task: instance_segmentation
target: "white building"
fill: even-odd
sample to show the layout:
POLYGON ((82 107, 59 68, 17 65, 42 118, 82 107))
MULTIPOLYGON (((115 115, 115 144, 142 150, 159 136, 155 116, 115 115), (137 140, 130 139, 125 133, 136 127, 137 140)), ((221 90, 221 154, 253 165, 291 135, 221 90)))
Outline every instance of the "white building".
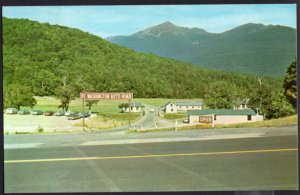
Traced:
POLYGON ((173 102, 169 102, 166 104, 165 105, 164 111, 167 113, 177 113, 177 108, 176 104, 172 103, 173 102))
POLYGON ((144 107, 141 103, 135 102, 133 102, 129 104, 129 107, 123 107, 122 110, 124 112, 129 112, 129 108, 130 110, 130 112, 142 112, 144 107))
POLYGON ((261 115, 256 114, 253 110, 249 109, 237 110, 229 109, 231 110, 223 109, 210 109, 206 110, 190 110, 186 113, 188 113, 189 122, 190 124, 194 124, 205 123, 226 125, 229 124, 243 123, 252 122, 263 121, 263 116, 261 115))
POLYGON ((202 103, 198 102, 177 102, 175 103, 177 107, 178 112, 179 111, 195 110, 202 110, 202 103))
POLYGON ((178 102, 174 103, 172 102, 168 102, 165 106, 164 111, 167 113, 176 113, 181 111, 186 112, 188 110, 202 110, 202 103, 200 102, 178 102))

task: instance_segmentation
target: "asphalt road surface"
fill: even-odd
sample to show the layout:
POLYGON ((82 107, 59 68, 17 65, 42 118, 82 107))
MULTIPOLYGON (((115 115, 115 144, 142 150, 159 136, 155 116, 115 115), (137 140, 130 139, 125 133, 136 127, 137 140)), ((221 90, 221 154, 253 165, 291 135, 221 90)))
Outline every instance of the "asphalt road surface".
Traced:
POLYGON ((286 190, 298 188, 297 173, 297 132, 296 127, 280 128, 250 129, 232 129, 214 130, 210 132, 200 131, 189 131, 177 133, 173 132, 149 135, 137 134, 133 135, 117 134, 90 134, 52 135, 36 136, 32 135, 16 136, 5 136, 4 168, 5 188, 5 193, 16 192, 114 192, 124 191, 128 192, 141 191, 196 191, 219 190, 286 190), (68 136, 72 137, 69 139, 63 139, 68 136))

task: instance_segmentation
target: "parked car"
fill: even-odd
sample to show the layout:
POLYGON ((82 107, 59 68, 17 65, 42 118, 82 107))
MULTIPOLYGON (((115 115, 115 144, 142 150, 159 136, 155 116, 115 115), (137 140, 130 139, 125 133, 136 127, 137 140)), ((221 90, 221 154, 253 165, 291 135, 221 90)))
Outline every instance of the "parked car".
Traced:
POLYGON ((44 114, 46 116, 52 116, 54 113, 54 111, 45 111, 44 114))
POLYGON ((74 113, 67 116, 68 121, 69 120, 74 120, 82 118, 81 117, 79 113, 77 112, 78 113, 74 113))
POLYGON ((65 114, 65 112, 63 111, 58 111, 53 114, 56 116, 64 116, 65 114))
POLYGON ((68 111, 66 113, 65 111, 65 116, 67 116, 71 114, 74 114, 76 112, 68 111))
POLYGON ((40 110, 32 110, 31 113, 33 115, 42 115, 44 113, 40 110))
POLYGON ((83 113, 82 112, 78 114, 82 117, 80 118, 86 118, 91 116, 91 114, 87 112, 83 113))
POLYGON ((189 123, 189 119, 187 119, 189 118, 185 119, 184 118, 183 123, 189 123))
POLYGON ((18 114, 22 115, 26 115, 30 114, 30 111, 28 110, 20 110, 19 109, 18 114))
POLYGON ((17 114, 18 112, 19 111, 15 108, 7 108, 6 110, 6 114, 17 114))

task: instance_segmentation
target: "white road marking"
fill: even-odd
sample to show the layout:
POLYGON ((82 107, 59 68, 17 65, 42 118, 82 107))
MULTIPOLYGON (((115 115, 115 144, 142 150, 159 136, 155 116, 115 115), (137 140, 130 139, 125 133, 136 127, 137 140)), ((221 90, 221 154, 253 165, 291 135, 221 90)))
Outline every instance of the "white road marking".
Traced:
POLYGON ((26 148, 34 148, 39 146, 43 144, 44 143, 23 143, 21 144, 4 144, 4 149, 11 149, 26 148))
POLYGON ((216 140, 229 139, 248 138, 261 137, 266 134, 264 133, 246 133, 242 134, 238 134, 222 135, 211 135, 199 137, 187 137, 167 138, 161 138, 141 139, 134 139, 114 140, 108 140, 92 141, 88 141, 81 144, 79 145, 83 146, 102 145, 110 145, 127 144, 146 143, 151 143, 170 142, 190 141, 207 140, 216 140))

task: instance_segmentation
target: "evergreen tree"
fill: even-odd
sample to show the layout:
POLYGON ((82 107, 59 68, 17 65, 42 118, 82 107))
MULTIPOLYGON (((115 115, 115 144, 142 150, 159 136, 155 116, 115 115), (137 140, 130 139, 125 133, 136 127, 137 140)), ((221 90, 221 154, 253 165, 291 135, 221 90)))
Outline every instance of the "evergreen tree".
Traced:
POLYGON ((286 75, 284 79, 284 86, 283 84, 284 90, 284 94, 289 102, 290 102, 294 109, 297 109, 297 74, 296 61, 295 61, 291 63, 287 70, 286 75))

